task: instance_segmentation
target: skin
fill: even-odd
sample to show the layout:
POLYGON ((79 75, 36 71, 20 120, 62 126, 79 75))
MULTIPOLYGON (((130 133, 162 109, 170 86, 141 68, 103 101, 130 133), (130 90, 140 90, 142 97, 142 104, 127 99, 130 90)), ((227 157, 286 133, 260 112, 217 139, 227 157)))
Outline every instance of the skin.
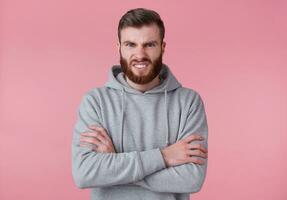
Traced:
MULTIPOLYGON (((166 43, 161 41, 159 28, 154 24, 147 26, 143 26, 139 28, 131 27, 127 27, 121 30, 121 42, 117 42, 117 47, 121 57, 128 65, 128 67, 131 71, 134 76, 141 77, 148 76, 152 77, 151 72, 155 67, 156 62, 161 58, 164 53, 165 49, 166 43), (144 69, 138 69, 132 66, 135 63, 139 63, 141 62, 145 62, 150 64, 144 69)), ((160 80, 157 72, 155 77, 147 83, 142 84, 131 80, 126 76, 127 83, 134 88, 138 90, 143 92, 151 89, 156 86, 160 84, 160 80)))
MULTIPOLYGON (((124 60, 131 71, 132 75, 139 78, 144 77, 148 79, 154 76, 156 77, 146 83, 142 84, 132 81, 126 75, 126 79, 129 85, 138 90, 144 92, 160 84, 159 76, 155 74, 150 73, 155 66, 154 63, 164 54, 166 43, 161 41, 159 29, 156 25, 152 24, 153 25, 143 26, 139 28, 130 27, 124 28, 121 32, 121 41, 117 43, 118 50, 122 59, 124 60), (133 63, 144 62, 142 61, 149 63, 145 69, 140 70, 132 66, 133 63)), ((207 157, 207 149, 198 143, 193 143, 196 141, 201 141, 205 139, 198 134, 194 133, 187 137, 173 144, 162 149, 161 152, 167 166, 170 167, 189 163, 200 164, 204 164, 207 157)), ((86 147, 93 143, 93 151, 101 153, 116 153, 113 143, 106 129, 92 125, 89 128, 94 132, 85 133, 81 133, 80 142, 80 146, 86 147)))

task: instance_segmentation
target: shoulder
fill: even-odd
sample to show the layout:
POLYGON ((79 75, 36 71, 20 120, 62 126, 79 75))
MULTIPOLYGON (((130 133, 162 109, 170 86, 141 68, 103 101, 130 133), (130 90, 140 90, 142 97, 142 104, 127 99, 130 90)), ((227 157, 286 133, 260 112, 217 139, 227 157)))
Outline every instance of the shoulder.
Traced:
POLYGON ((95 87, 88 90, 83 94, 83 98, 90 98, 99 99, 100 97, 101 96, 106 94, 110 92, 109 88, 108 88, 104 86, 102 87, 95 87))
POLYGON ((192 88, 182 87, 181 87, 177 89, 178 94, 181 100, 185 102, 186 103, 198 103, 203 100, 202 99, 202 98, 198 91, 192 88))
POLYGON ((95 87, 90 89, 83 93, 82 97, 82 101, 87 101, 93 104, 101 105, 101 102, 105 100, 106 98, 110 98, 116 91, 115 89, 112 89, 108 87, 103 86, 101 87, 95 87))
POLYGON ((105 89, 104 87, 94 87, 96 88, 92 88, 86 91, 82 94, 81 100, 81 104, 88 104, 94 106, 96 105, 99 106, 100 99, 101 93, 103 93, 105 89))

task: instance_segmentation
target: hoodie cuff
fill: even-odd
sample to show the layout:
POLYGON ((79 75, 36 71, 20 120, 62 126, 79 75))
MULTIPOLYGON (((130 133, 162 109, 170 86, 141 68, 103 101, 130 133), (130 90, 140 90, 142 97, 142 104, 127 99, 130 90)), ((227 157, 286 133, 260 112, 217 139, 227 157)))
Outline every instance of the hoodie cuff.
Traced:
POLYGON ((143 177, 144 177, 162 169, 166 168, 166 165, 162 154, 159 148, 154 149, 140 152, 140 157, 142 165, 143 177))

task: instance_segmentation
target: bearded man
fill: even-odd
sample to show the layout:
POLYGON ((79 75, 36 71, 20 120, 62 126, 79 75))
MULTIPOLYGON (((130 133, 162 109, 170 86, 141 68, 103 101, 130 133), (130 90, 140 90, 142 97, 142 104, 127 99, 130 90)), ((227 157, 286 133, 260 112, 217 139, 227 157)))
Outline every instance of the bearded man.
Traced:
POLYGON ((152 10, 140 8, 130 10, 121 17, 118 27, 118 49, 120 56, 120 65, 115 65, 110 68, 108 81, 104 86, 95 88, 87 92, 83 97, 78 109, 78 118, 73 131, 72 152, 72 172, 75 183, 79 188, 91 188, 91 200, 130 200, 141 199, 164 200, 168 199, 185 200, 189 199, 190 193, 198 192, 202 187, 206 176, 207 162, 207 146, 208 126, 203 102, 198 92, 190 88, 183 87, 173 74, 168 66, 162 62, 162 57, 165 51, 166 42, 164 41, 165 29, 164 24, 158 13, 152 10))

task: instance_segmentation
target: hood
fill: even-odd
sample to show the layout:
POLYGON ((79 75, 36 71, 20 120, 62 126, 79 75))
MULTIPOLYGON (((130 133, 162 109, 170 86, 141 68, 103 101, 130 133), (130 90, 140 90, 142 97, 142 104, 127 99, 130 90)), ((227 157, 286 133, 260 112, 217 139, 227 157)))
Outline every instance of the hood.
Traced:
POLYGON ((167 65, 163 64, 163 67, 159 75, 161 82, 161 84, 145 92, 144 93, 133 88, 128 84, 124 78, 124 73, 123 73, 120 65, 116 65, 112 66, 109 72, 108 82, 104 85, 107 87, 115 89, 122 90, 124 89, 127 92, 137 94, 158 93, 166 91, 170 91, 175 89, 179 87, 181 87, 181 85, 172 73, 167 65))
POLYGON ((166 136, 166 146, 170 145, 169 144, 169 135, 168 112, 168 107, 167 109, 168 101, 168 92, 169 92, 178 88, 182 86, 175 77, 172 73, 169 68, 166 64, 163 64, 163 66, 159 74, 160 80, 160 84, 157 86, 147 91, 143 92, 137 90, 129 85, 126 81, 124 77, 124 74, 122 70, 120 65, 116 65, 112 66, 109 72, 108 82, 104 86, 110 88, 114 89, 122 91, 121 92, 121 101, 122 105, 121 120, 121 131, 120 135, 121 139, 121 152, 123 152, 123 130, 125 111, 125 99, 126 93, 131 93, 141 95, 145 95, 153 93, 164 93, 165 103, 166 123, 166 127, 165 127, 167 135, 166 136))

